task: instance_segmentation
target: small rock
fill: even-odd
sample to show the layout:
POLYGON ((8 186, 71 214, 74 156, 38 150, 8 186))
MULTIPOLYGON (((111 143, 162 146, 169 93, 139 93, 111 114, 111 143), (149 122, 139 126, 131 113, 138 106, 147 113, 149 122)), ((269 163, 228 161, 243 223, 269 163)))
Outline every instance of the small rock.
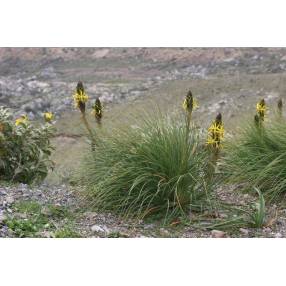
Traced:
POLYGON ((160 228, 160 234, 164 236, 169 236, 170 235, 169 231, 163 228, 160 228))
POLYGON ((4 214, 0 214, 0 224, 2 224, 6 218, 4 214))
POLYGON ((21 219, 27 219, 27 214, 25 213, 20 213, 16 216, 19 217, 21 219))
POLYGON ((13 204, 14 202, 14 198, 10 196, 9 195, 6 199, 7 204, 13 204))
POLYGON ((267 227, 266 227, 262 230, 264 230, 264 232, 270 233, 271 232, 271 228, 267 227))
POLYGON ((282 238, 283 237, 281 233, 276 233, 275 236, 275 238, 282 238))
POLYGON ((51 210, 47 207, 43 207, 41 211, 42 214, 45 215, 50 216, 51 214, 51 210))
POLYGON ((244 235, 248 235, 249 233, 249 231, 247 229, 241 228, 238 230, 244 235))
POLYGON ((37 234, 40 235, 38 236, 45 238, 55 238, 55 234, 53 232, 47 231, 43 231, 37 234))
POLYGON ((216 230, 212 230, 211 234, 213 238, 221 238, 225 237, 225 235, 226 233, 222 231, 216 230))
POLYGON ((93 225, 91 228, 92 231, 95 232, 110 233, 109 229, 105 226, 93 225))
POLYGON ((144 229, 153 229, 155 225, 153 224, 146 224, 144 227, 144 229))

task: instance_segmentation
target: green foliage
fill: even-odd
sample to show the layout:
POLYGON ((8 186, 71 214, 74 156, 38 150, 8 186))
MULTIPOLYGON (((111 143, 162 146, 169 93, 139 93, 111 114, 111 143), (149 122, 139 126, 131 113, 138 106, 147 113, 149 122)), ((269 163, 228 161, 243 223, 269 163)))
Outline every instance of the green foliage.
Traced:
POLYGON ((5 222, 9 229, 13 231, 14 235, 17 237, 35 237, 38 232, 44 229, 49 229, 53 226, 49 222, 48 218, 43 214, 41 212, 41 205, 36 202, 32 201, 21 201, 14 204, 13 208, 16 213, 21 214, 21 217, 13 216, 8 216, 5 222))
POLYGON ((12 121, 11 116, 7 109, 0 107, 0 179, 5 180, 11 180, 19 182, 28 183, 36 182, 44 179, 49 171, 53 166, 53 162, 49 159, 52 149, 49 138, 53 135, 54 130, 51 124, 47 123, 39 127, 32 126, 28 121, 20 123, 16 126, 14 121, 12 121))
POLYGON ((16 237, 35 237, 37 233, 38 232, 46 227, 48 227, 48 221, 45 217, 40 215, 35 217, 31 219, 26 219, 8 218, 5 222, 9 229, 11 229, 16 237))
POLYGON ((61 219, 70 218, 71 216, 71 215, 67 208, 63 207, 64 206, 49 205, 48 208, 48 215, 54 219, 61 219))
POLYGON ((12 216, 8 214, 6 220, 5 218, 4 223, 12 232, 15 237, 37 237, 41 236, 41 232, 47 231, 56 237, 80 237, 80 235, 71 229, 73 218, 71 214, 65 207, 52 205, 42 206, 38 202, 34 201, 19 201, 12 206, 14 211, 12 216), (59 229, 59 225, 63 223, 64 220, 65 227, 59 229))
POLYGON ((40 213, 41 209, 41 205, 38 203, 34 201, 19 201, 21 202, 17 202, 13 207, 14 210, 21 213, 31 214, 40 213))
POLYGON ((263 196, 260 190, 256 188, 255 189, 259 196, 259 200, 258 201, 255 205, 253 211, 253 213, 250 213, 250 220, 252 225, 257 228, 261 228, 264 225, 265 221, 266 212, 265 207, 265 201, 263 196))
POLYGON ((127 238, 130 236, 126 235, 128 234, 122 233, 119 231, 115 231, 110 233, 106 236, 109 238, 127 238))
POLYGON ((273 200, 278 199, 283 194, 285 194, 286 186, 286 125, 284 120, 280 119, 272 122, 264 123, 261 127, 254 125, 247 125, 243 127, 240 133, 236 135, 232 141, 225 147, 225 155, 222 161, 222 171, 227 178, 229 183, 243 183, 244 190, 253 189, 253 186, 259 188, 267 200, 273 200))
POLYGON ((69 228, 62 228, 64 229, 57 230, 55 233, 55 237, 58 238, 80 238, 81 236, 80 234, 73 230, 69 228))
POLYGON ((149 119, 138 125, 120 130, 116 130, 109 135, 102 136, 98 139, 95 150, 85 158, 82 173, 82 180, 86 184, 90 203, 102 210, 113 211, 121 215, 143 218, 147 215, 159 213, 163 214, 166 218, 188 213, 191 207, 203 207, 207 196, 205 180, 205 175, 208 164, 208 154, 200 140, 198 129, 183 121, 176 121, 169 119, 149 119))
POLYGON ((266 212, 265 201, 263 195, 259 189, 255 188, 254 189, 258 195, 258 201, 253 204, 249 206, 239 207, 232 205, 221 205, 220 208, 228 211, 228 218, 220 219, 216 222, 207 227, 207 229, 214 229, 227 230, 236 229, 244 227, 249 228, 262 228, 264 225, 266 217, 266 212))

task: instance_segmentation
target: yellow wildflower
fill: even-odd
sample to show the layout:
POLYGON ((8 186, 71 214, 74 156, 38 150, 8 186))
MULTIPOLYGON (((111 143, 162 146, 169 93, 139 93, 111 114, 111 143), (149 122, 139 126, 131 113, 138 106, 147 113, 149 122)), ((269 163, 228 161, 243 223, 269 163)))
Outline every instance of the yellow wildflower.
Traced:
POLYGON ((82 81, 78 82, 75 94, 73 95, 74 101, 76 107, 79 108, 82 113, 85 113, 85 104, 88 100, 88 96, 85 92, 82 81))
POLYGON ((16 119, 15 124, 17 126, 19 126, 21 124, 26 124, 28 120, 28 119, 27 115, 22 115, 20 118, 16 119))
POLYGON ((53 120, 54 116, 51 112, 45 112, 44 114, 44 118, 47 123, 49 123, 53 120))

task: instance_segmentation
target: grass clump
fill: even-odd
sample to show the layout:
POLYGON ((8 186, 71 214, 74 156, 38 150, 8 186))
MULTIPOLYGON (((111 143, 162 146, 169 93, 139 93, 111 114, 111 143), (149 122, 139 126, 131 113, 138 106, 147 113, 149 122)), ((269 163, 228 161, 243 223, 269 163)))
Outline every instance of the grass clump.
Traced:
POLYGON ((227 176, 227 182, 243 184, 243 190, 253 190, 253 186, 259 188, 267 200, 277 200, 281 195, 285 195, 286 185, 286 123, 284 119, 276 119, 270 122, 263 122, 263 124, 257 124, 257 120, 252 124, 245 125, 241 130, 226 147, 225 151, 225 155, 222 161, 222 171, 227 176))
POLYGON ((199 131, 191 124, 173 120, 169 119, 153 119, 145 120, 142 124, 113 132, 109 135, 99 138, 95 150, 86 157, 83 169, 83 180, 86 185, 89 199, 97 208, 107 211, 112 211, 124 216, 133 216, 142 218, 150 214, 160 213, 168 217, 188 212, 191 206, 200 206, 207 193, 204 177, 208 161, 208 154, 204 146, 200 144, 199 131))

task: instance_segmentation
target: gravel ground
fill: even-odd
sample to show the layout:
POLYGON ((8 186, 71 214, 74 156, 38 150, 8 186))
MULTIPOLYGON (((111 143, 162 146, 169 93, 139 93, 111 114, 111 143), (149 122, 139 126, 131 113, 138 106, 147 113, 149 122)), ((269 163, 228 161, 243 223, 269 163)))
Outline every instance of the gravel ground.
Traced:
MULTIPOLYGON (((42 212, 45 212, 45 206, 50 205, 57 207, 64 207, 72 213, 74 218, 73 226, 73 230, 82 237, 185 237, 274 237, 278 238, 282 237, 286 237, 286 209, 280 206, 273 205, 268 208, 265 226, 261 229, 245 228, 241 228, 237 227, 222 231, 217 229, 209 230, 198 229, 193 226, 173 225, 166 227, 162 227, 159 222, 145 223, 141 221, 129 220, 122 220, 109 213, 106 214, 95 212, 85 208, 82 200, 76 188, 65 185, 55 186, 40 185, 42 186, 32 188, 23 184, 12 186, 4 186, 0 187, 0 237, 17 237, 14 231, 9 228, 6 224, 7 217, 16 217, 19 219, 28 220, 24 213, 20 213, 13 206, 19 202, 28 201, 38 202, 43 207, 42 212)), ((235 203, 241 205, 253 204, 255 200, 251 195, 238 193, 232 188, 217 189, 217 194, 222 201, 235 203)), ((54 231, 43 230, 35 234, 36 237, 55 237, 54 231)), ((57 223, 58 228, 65 227, 69 222, 68 218, 63 217, 57 223)), ((217 217, 224 217, 224 212, 217 214, 217 217)))

